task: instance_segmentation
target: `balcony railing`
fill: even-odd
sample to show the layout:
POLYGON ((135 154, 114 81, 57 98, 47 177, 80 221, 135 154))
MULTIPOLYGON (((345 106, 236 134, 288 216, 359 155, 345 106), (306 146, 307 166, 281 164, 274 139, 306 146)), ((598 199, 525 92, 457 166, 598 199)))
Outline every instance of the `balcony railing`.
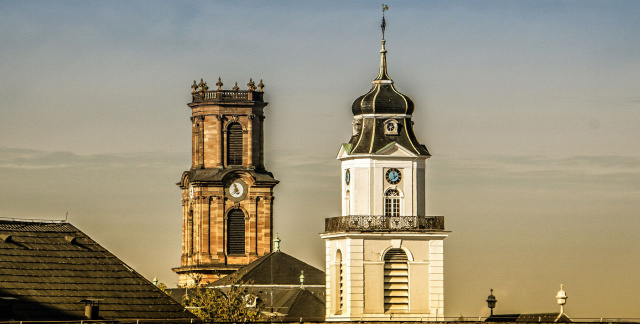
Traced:
POLYGON ((214 101, 263 101, 263 96, 264 92, 252 91, 245 90, 245 91, 237 90, 239 91, 227 90, 215 90, 211 91, 200 91, 192 93, 193 102, 214 101))
POLYGON ((419 232, 428 231, 440 231, 444 230, 444 216, 389 216, 367 215, 351 215, 325 219, 325 232, 341 232, 358 231, 363 232, 386 231, 415 231, 419 232))

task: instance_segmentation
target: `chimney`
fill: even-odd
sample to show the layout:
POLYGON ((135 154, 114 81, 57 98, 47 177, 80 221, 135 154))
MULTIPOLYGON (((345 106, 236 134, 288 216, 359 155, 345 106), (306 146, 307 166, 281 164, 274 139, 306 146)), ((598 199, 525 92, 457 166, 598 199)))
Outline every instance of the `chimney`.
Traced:
POLYGON ((87 298, 80 301, 84 303, 85 305, 85 316, 90 320, 95 320, 99 319, 99 302, 103 299, 99 299, 87 298))

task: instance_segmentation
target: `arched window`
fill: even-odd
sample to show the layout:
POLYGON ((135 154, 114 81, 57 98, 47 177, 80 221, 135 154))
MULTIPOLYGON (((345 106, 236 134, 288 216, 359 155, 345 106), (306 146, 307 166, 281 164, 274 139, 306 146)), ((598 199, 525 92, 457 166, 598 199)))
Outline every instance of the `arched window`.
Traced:
POLYGON ((227 254, 245 254, 245 215, 243 211, 239 209, 234 209, 229 212, 227 219, 227 254))
POLYGON ((400 195, 398 190, 390 188, 385 192, 384 205, 384 216, 400 216, 400 195))
POLYGON ((243 161, 243 133, 242 126, 238 123, 233 123, 228 127, 227 134, 227 165, 232 166, 241 166, 243 161))
POLYGON ((384 256, 384 309, 385 313, 406 312, 409 310, 409 294, 408 271, 408 259, 406 254, 401 248, 392 248, 387 251, 384 256))

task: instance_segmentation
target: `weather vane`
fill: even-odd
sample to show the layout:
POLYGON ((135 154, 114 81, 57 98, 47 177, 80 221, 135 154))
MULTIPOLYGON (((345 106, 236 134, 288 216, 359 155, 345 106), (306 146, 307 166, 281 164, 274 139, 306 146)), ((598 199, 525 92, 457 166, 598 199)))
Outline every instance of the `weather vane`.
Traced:
POLYGON ((382 4, 382 9, 383 15, 381 27, 382 29, 382 37, 384 40, 384 36, 386 25, 386 20, 385 22, 384 12, 388 10, 389 9, 388 5, 382 4))

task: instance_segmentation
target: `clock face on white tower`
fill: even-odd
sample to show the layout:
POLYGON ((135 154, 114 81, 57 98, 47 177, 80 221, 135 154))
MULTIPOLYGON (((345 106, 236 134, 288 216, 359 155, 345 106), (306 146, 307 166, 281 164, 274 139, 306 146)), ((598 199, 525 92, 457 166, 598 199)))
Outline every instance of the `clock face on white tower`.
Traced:
POLYGON ((385 177, 387 182, 391 184, 396 184, 400 182, 401 178, 401 174, 400 170, 393 168, 386 170, 386 172, 385 177))

